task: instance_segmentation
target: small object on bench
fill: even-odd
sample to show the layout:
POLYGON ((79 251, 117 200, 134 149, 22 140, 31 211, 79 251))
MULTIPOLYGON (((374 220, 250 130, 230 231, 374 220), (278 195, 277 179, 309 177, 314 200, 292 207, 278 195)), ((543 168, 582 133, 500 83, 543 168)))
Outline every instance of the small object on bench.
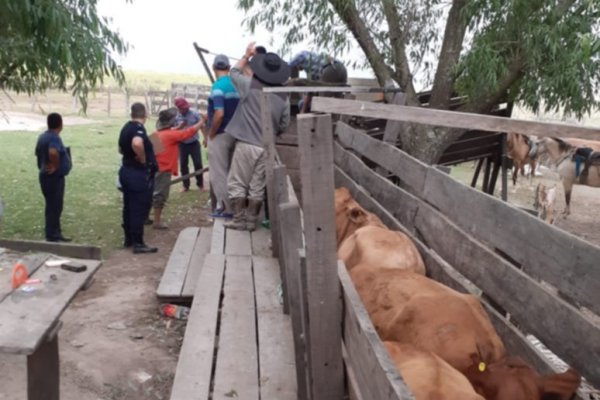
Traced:
POLYGON ((86 271, 87 270, 87 266, 83 264, 71 261, 69 262, 61 265, 61 269, 77 273, 86 271))
POLYGON ((27 269, 21 262, 17 262, 12 268, 11 277, 11 285, 12 289, 16 289, 22 284, 26 282, 28 278, 28 273, 27 269))

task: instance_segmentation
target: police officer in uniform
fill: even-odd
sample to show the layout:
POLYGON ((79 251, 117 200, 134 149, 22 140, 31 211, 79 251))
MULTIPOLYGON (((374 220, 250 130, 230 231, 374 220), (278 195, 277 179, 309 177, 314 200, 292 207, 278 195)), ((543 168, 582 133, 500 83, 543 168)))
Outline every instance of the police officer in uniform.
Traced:
POLYGON ((123 213, 124 247, 133 247, 133 253, 140 254, 157 252, 157 248, 146 245, 143 239, 144 231, 144 223, 151 206, 154 183, 154 176, 157 170, 157 165, 152 144, 149 139, 144 124, 147 117, 145 106, 141 103, 134 103, 131 107, 131 120, 124 125, 120 133, 119 142, 119 150, 122 155, 122 165, 119 172, 119 177, 123 193, 123 213))
POLYGON ((38 139, 35 151, 39 173, 39 180, 42 192, 45 199, 45 235, 46 241, 55 242, 69 242, 72 240, 63 236, 61 226, 60 220, 63 209, 63 205, 65 189, 65 178, 69 173, 71 169, 71 161, 69 151, 64 145, 59 135, 63 128, 62 116, 57 113, 52 113, 47 116, 47 131, 41 134, 38 139))

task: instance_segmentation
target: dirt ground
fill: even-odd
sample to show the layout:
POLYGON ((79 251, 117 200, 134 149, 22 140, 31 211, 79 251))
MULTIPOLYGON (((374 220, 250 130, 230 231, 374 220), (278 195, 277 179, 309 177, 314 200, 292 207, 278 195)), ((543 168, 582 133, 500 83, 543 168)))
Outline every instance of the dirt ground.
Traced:
POLYGON ((535 193, 535 189, 539 182, 549 186, 557 186, 556 215, 555 226, 565 230, 593 244, 600 246, 600 229, 598 229, 598 215, 600 215, 600 188, 596 188, 579 185, 574 186, 571 197, 571 214, 565 219, 561 214, 565 206, 564 191, 559 179, 558 175, 549 168, 543 168, 538 169, 541 176, 534 177, 533 181, 526 177, 519 176, 516 187, 509 179, 508 194, 509 203, 510 202, 526 208, 533 209, 535 193))
MULTIPOLYGON (((62 316, 63 327, 59 333, 61 380, 61 400, 137 400, 168 399, 186 322, 161 317, 159 313, 159 304, 155 296, 155 292, 172 248, 179 232, 187 226, 205 226, 210 224, 204 209, 198 211, 197 215, 180 215, 169 220, 170 229, 166 231, 146 230, 146 242, 159 247, 159 252, 154 255, 133 255, 129 250, 119 250, 110 255, 96 274, 94 284, 86 291, 80 292, 62 316)), ((0 355, 0 400, 21 400, 26 398, 26 356, 14 356, 0 355)))

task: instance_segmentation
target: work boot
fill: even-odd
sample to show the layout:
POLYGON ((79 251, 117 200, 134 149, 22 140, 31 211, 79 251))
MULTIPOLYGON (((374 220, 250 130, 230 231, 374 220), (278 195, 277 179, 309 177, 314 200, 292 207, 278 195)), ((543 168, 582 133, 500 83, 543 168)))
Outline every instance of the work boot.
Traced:
POLYGON ((263 202, 262 199, 256 198, 248 198, 248 205, 246 211, 246 230, 253 232, 256 228, 256 224, 258 220, 258 214, 260 213, 261 207, 263 202))
POLYGON ((233 198, 231 202, 233 210, 233 220, 223 223, 226 228, 237 230, 246 230, 246 217, 245 213, 246 209, 246 198, 233 198))
POLYGON ((155 253, 159 250, 158 249, 157 247, 151 247, 144 243, 140 243, 138 244, 134 244, 133 247, 133 253, 136 254, 140 254, 155 253))

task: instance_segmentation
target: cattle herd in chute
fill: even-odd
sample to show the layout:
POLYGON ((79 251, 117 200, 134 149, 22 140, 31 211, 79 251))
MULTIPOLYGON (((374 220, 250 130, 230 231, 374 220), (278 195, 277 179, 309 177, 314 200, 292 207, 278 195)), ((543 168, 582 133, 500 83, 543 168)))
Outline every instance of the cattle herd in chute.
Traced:
POLYGON ((338 258, 346 263, 349 274, 374 326, 390 356, 417 400, 463 400, 468 399, 507 400, 568 400, 573 397, 581 381, 580 375, 572 369, 562 373, 542 376, 516 355, 508 354, 477 297, 458 292, 426 277, 424 263, 411 239, 401 232, 389 230, 376 216, 363 209, 351 196, 346 188, 338 188, 335 193, 335 216, 338 251, 338 258))

